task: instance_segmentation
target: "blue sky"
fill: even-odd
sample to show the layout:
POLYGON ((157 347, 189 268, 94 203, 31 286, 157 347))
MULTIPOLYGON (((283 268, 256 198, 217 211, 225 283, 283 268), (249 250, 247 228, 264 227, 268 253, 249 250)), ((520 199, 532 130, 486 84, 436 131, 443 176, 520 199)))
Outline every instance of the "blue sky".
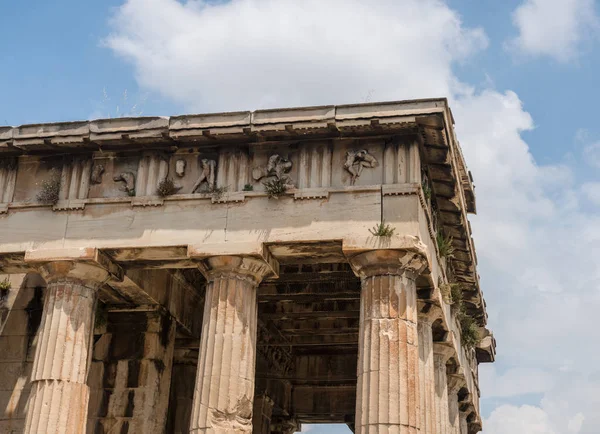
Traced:
POLYGON ((600 353, 591 343, 597 341, 593 319, 600 308, 600 218, 600 129, 597 118, 600 22, 596 0, 302 0, 237 0, 222 2, 159 0, 108 0, 97 2, 32 0, 28 2, 3 2, 0 8, 0 96, 0 124, 5 125, 110 117, 134 110, 134 114, 167 115, 195 112, 448 96, 456 119, 458 135, 475 180, 479 214, 472 219, 481 277, 490 316, 489 326, 498 339, 498 363, 481 368, 482 409, 486 419, 484 434, 527 433, 547 434, 600 433, 600 377, 596 366, 600 353))

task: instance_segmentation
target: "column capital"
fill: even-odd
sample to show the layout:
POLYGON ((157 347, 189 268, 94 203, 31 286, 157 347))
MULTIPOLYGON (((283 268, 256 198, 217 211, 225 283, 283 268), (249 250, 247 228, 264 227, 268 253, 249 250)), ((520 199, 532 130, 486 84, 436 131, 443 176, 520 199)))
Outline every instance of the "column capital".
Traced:
POLYGON ((208 281, 212 281, 219 277, 232 276, 250 280, 253 284, 258 285, 266 277, 273 275, 277 275, 278 266, 275 260, 270 258, 229 255, 214 256, 203 259, 199 264, 199 269, 208 281))
POLYGON ((426 323, 431 325, 438 319, 442 317, 441 309, 437 305, 419 300, 418 307, 418 323, 426 323))
POLYGON ((122 268, 111 260, 106 254, 95 248, 85 248, 81 249, 55 250, 43 250, 29 251, 25 253, 24 260, 38 271, 48 284, 63 279, 75 280, 79 281, 86 286, 92 286, 95 290, 111 279, 122 281, 124 277, 124 272, 122 268))
POLYGON ((425 270, 428 264, 427 259, 420 253, 408 250, 390 249, 380 249, 359 253, 349 258, 349 261, 355 273, 360 277, 369 277, 377 275, 395 275, 406 274, 411 278, 415 278, 425 270))
POLYGON ((445 364, 451 358, 455 356, 455 352, 453 347, 447 344, 443 343, 434 342, 433 350, 434 356, 434 360, 439 360, 445 364))
POLYGON ((466 382, 463 376, 455 374, 449 374, 448 377, 448 387, 449 393, 453 393, 454 394, 458 393, 459 390, 466 386, 466 382))

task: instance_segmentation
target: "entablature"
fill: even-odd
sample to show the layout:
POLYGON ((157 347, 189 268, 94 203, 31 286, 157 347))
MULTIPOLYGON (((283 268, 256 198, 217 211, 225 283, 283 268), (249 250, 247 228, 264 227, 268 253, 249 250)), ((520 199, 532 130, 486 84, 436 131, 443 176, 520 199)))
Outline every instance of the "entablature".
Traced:
POLYGON ((233 254, 253 252, 263 243, 277 245, 283 241, 319 242, 336 238, 355 251, 406 244, 417 238, 431 262, 433 288, 452 282, 461 284, 466 308, 483 329, 486 323, 485 307, 476 269, 476 256, 466 213, 476 211, 473 185, 453 130, 453 118, 445 99, 424 100, 160 117, 122 118, 76 122, 0 127, 0 225, 6 225, 8 233, 0 239, 0 252, 8 255, 32 249, 51 249, 59 245, 86 246, 90 243, 135 268, 195 268, 194 254, 233 254), (391 244, 370 234, 367 230, 384 221, 398 228, 391 244), (452 252, 444 254, 436 241, 438 235, 450 243, 452 252))

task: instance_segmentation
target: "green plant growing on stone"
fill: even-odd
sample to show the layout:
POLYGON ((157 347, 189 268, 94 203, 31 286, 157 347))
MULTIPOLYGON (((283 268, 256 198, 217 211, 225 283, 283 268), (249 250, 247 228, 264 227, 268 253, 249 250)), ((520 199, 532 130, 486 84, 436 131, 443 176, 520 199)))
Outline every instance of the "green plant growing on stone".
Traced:
POLYGON ((454 252, 453 241, 452 237, 446 237, 439 231, 436 236, 436 241, 439 253, 442 258, 452 258, 454 252))
POLYGON ((426 200, 428 200, 430 199, 432 195, 432 191, 429 185, 424 181, 423 180, 422 187, 423 193, 426 200))
POLYGON ((3 279, 5 280, 0 281, 0 291, 8 291, 12 288, 10 280, 7 278, 3 279))
POLYGON ((245 187, 244 185, 243 191, 253 191, 254 189, 253 185, 251 184, 245 184, 245 187))
POLYGON ((211 196, 213 200, 217 201, 221 199, 224 194, 228 191, 228 187, 227 186, 223 187, 218 187, 214 186, 210 188, 209 188, 208 192, 211 196))
POLYGON ((394 228, 382 221, 382 222, 370 229, 369 230, 370 233, 375 236, 382 237, 390 237, 394 234, 395 228, 394 228))
POLYGON ((286 193, 288 187, 286 183, 282 179, 277 178, 262 183, 269 198, 277 199, 282 195, 286 193))
POLYGON ((49 179, 42 181, 41 186, 41 191, 37 194, 36 198, 38 202, 45 204, 53 205, 57 203, 59 199, 60 187, 60 173, 56 169, 52 169, 49 179))
POLYGON ((459 311, 458 317, 461 329, 461 341, 462 345, 466 348, 471 349, 477 346, 480 342, 479 328, 475 320, 470 316, 464 312, 464 308, 459 311))
POLYGON ((171 178, 165 178, 158 184, 157 189, 157 194, 161 197, 166 197, 175 194, 179 189, 175 184, 171 178))
POLYGON ((0 281, 0 302, 4 302, 11 288, 11 284, 9 279, 5 278, 4 280, 0 281))

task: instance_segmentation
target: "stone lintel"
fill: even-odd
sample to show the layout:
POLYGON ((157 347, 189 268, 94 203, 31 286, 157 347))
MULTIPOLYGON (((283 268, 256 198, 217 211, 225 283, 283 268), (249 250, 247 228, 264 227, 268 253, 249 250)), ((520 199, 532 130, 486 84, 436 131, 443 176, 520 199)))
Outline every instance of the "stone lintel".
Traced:
POLYGON ((46 250, 33 250, 25 252, 24 258, 24 262, 30 264, 39 271, 48 283, 63 278, 67 278, 79 280, 87 284, 91 283, 98 287, 110 280, 122 281, 124 277, 124 272, 122 268, 111 260, 106 254, 95 248, 83 248, 79 249, 70 249, 60 250, 56 249, 46 250))
POLYGON ((356 275, 362 278, 378 275, 395 274, 405 274, 414 279, 426 269, 428 264, 426 258, 421 253, 408 250, 384 249, 363 252, 349 258, 350 263, 356 275))

